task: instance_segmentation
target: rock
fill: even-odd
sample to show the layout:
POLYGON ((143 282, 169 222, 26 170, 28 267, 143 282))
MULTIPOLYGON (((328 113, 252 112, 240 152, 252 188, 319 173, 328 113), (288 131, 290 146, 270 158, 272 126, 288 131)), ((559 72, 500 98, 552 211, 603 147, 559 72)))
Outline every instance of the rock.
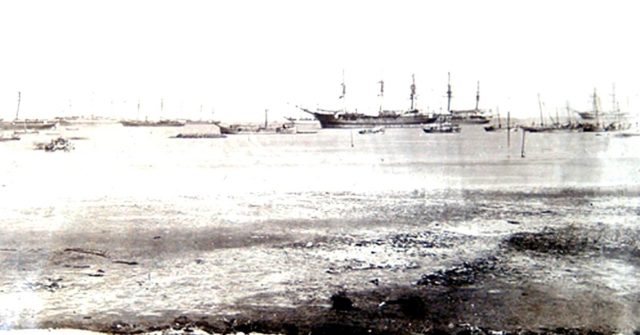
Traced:
POLYGON ((353 303, 351 299, 346 296, 346 293, 341 291, 331 296, 332 305, 332 309, 340 311, 345 311, 354 309, 353 308, 353 303))

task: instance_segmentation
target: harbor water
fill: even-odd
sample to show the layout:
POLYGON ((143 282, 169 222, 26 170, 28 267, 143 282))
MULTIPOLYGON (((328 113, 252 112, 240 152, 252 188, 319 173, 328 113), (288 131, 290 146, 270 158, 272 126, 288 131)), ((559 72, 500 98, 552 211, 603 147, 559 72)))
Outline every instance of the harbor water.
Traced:
MULTIPOLYGON (((522 158, 522 132, 500 132, 486 133, 481 126, 465 126, 459 134, 424 134, 420 128, 388 129, 382 134, 358 134, 357 130, 324 129, 315 134, 243 134, 214 139, 171 139, 184 128, 125 128, 119 124, 83 126, 76 131, 61 130, 63 136, 77 136, 70 152, 46 152, 33 149, 33 142, 49 140, 58 135, 26 135, 19 141, 0 143, 0 259, 0 328, 40 328, 56 322, 79 327, 119 320, 161 320, 187 313, 234 314, 253 306, 328 305, 328 297, 339 290, 356 291, 379 285, 411 285, 425 275, 455 264, 498 253, 505 238, 520 233, 572 227, 599 232, 617 246, 640 233, 637 225, 640 208, 640 137, 618 137, 613 133, 527 133, 522 158)), ((621 297, 619 319, 612 321, 623 330, 638 326, 636 293, 640 291, 640 268, 636 262, 617 258, 549 259, 514 253, 505 256, 509 264, 566 295, 596 290, 621 297)))

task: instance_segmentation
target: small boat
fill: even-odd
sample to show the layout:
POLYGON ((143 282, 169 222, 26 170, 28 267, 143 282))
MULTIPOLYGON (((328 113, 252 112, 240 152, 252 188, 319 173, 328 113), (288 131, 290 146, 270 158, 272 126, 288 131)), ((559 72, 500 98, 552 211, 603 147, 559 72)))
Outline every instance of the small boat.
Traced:
POLYGON ((214 133, 180 133, 175 136, 174 136, 170 138, 187 139, 208 139, 221 138, 225 138, 226 136, 222 134, 214 133))
MULTIPOLYGON (((298 134, 296 126, 292 124, 287 124, 285 123, 280 126, 275 128, 275 132, 279 134, 298 134)), ((264 129, 267 131, 268 131, 268 129, 264 129)))
POLYGON ((359 130, 358 133, 361 134, 372 134, 383 133, 385 132, 385 128, 381 126, 376 127, 359 130))
POLYGON ((16 134, 11 134, 10 136, 6 136, 2 133, 0 133, 0 142, 13 141, 14 141, 22 139, 16 134))
POLYGON ((48 152, 63 151, 70 151, 74 149, 74 147, 70 140, 62 137, 52 139, 50 142, 36 143, 35 146, 35 150, 43 150, 48 152))
POLYGON ((219 129, 221 134, 238 134, 242 129, 240 126, 236 125, 228 125, 218 124, 219 129))
POLYGON ((297 134, 314 134, 318 132, 321 128, 319 121, 314 118, 300 118, 288 117, 286 118, 296 129, 297 134))
POLYGON ((515 126, 511 126, 510 121, 510 116, 508 112, 507 115, 507 126, 505 127, 502 126, 500 116, 499 110, 497 108, 497 125, 495 124, 489 125, 484 127, 485 131, 489 132, 504 131, 509 131, 513 132, 517 131, 518 127, 517 125, 515 126))
POLYGON ((445 114, 441 114, 438 118, 435 123, 425 125, 422 129, 426 133, 456 133, 460 132, 461 128, 460 128, 459 124, 452 121, 452 116, 445 114))

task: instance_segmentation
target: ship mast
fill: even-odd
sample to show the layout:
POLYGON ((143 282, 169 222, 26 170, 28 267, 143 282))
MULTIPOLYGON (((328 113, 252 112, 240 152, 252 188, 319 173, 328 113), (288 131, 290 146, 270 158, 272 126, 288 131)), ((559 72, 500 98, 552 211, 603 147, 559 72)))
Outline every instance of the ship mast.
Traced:
POLYGON ((412 74, 412 83, 410 87, 411 88, 411 92, 410 96, 411 102, 410 111, 413 111, 414 109, 414 103, 416 95, 415 74, 412 74))
POLYGON ((542 105, 540 97, 540 95, 538 92, 538 101, 540 116, 540 126, 542 127, 544 126, 543 115, 542 109, 542 105))
POLYGON ((480 88, 479 81, 477 83, 476 101, 475 111, 478 111, 479 105, 479 101, 480 97, 479 88, 480 88))
POLYGON ((447 97, 448 101, 447 102, 447 112, 450 113, 451 113, 451 107, 450 109, 452 94, 450 80, 450 72, 448 72, 448 82, 447 97))
POLYGON ((594 87, 593 100, 593 107, 595 115, 596 124, 599 125, 599 115, 597 97, 596 89, 594 87))
POLYGON ((342 84, 341 82, 342 89, 342 93, 340 97, 338 98, 343 100, 343 113, 346 113, 346 88, 344 76, 344 69, 342 72, 342 84))
POLYGON ((16 115, 15 119, 18 120, 19 116, 20 105, 21 99, 21 93, 19 90, 18 95, 18 99, 16 115))
POLYGON ((384 89, 384 82, 385 81, 381 80, 378 82, 380 85, 380 92, 378 96, 380 97, 380 102, 379 113, 382 113, 383 111, 383 107, 384 89))
POLYGON ((612 84, 612 113, 614 113, 615 119, 615 120, 618 124, 620 121, 620 112, 619 105, 616 100, 615 88, 615 84, 612 84))
POLYGON ((266 130, 268 127, 268 109, 265 109, 265 114, 264 129, 266 130))

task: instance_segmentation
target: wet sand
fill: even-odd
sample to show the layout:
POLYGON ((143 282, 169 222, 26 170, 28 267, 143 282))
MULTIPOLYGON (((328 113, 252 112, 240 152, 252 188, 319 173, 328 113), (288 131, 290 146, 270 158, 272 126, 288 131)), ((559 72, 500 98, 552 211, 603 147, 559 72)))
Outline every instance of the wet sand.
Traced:
MULTIPOLYGON (((310 209, 307 213, 320 218, 256 220, 242 224, 217 220, 215 226, 189 222, 189 214, 165 205, 122 205, 123 217, 101 215, 110 204, 88 203, 79 214, 98 222, 87 228, 85 219, 50 227, 19 225, 20 219, 5 219, 1 232, 0 263, 3 270, 0 280, 1 329, 48 328, 72 328, 114 333, 136 333, 173 329, 185 332, 195 329, 215 333, 248 332, 299 334, 387 334, 434 333, 464 334, 526 333, 591 334, 632 333, 640 328, 639 232, 640 192, 635 189, 582 188, 521 191, 447 191, 439 193, 403 192, 383 195, 306 193, 274 198, 251 196, 271 204, 274 219, 285 198, 287 212, 304 202, 319 200, 341 210, 325 216, 310 209)), ((56 216, 56 212, 43 208, 21 209, 31 216, 56 216)), ((254 206, 256 211, 265 211, 264 202, 254 206)))

